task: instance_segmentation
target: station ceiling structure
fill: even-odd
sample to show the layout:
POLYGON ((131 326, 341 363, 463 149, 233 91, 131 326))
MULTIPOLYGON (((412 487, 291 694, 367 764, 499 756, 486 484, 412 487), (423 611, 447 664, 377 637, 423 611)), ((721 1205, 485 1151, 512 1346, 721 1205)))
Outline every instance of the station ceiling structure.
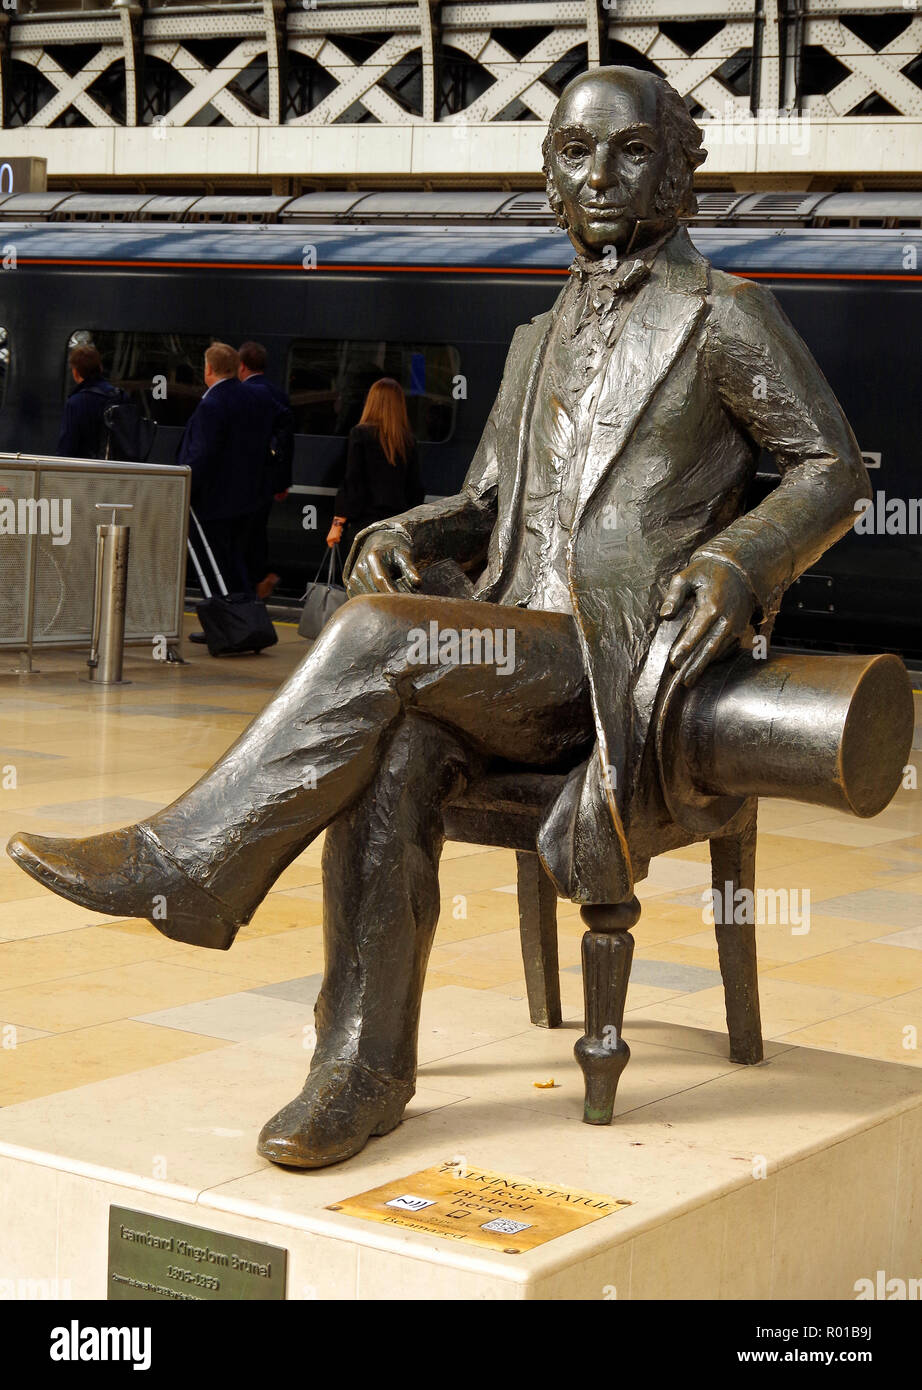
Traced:
POLYGON ((273 0, 188 4, 167 0, 18 0, 16 9, 0 9, 0 155, 46 158, 50 187, 155 191, 263 192, 281 196, 335 188, 537 188, 542 131, 561 89, 572 76, 599 63, 625 63, 660 72, 680 91, 704 129, 709 156, 698 181, 705 190, 922 188, 922 0, 683 0, 436 0, 273 0))

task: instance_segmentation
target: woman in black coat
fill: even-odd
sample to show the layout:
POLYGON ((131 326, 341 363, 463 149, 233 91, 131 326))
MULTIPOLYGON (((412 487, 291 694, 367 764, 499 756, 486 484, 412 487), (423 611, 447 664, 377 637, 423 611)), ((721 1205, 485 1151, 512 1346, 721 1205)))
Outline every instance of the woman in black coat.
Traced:
POLYGON ((425 493, 421 479, 417 447, 409 422, 403 389, 393 378, 382 378, 370 387, 359 424, 350 431, 344 481, 335 499, 333 524, 327 536, 328 547, 345 541, 342 553, 344 559, 356 535, 368 525, 400 514, 424 501, 425 493))

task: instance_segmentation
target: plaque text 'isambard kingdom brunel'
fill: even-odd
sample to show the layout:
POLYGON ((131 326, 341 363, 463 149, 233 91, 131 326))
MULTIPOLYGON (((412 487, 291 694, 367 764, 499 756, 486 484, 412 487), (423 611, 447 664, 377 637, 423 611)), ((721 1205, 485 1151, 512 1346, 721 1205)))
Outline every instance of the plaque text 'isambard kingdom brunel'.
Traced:
POLYGON ((223 1232, 204 1229, 145 1213, 112 1206, 110 1210, 109 1237, 108 1299, 113 1300, 149 1300, 194 1301, 285 1300, 288 1251, 223 1232))

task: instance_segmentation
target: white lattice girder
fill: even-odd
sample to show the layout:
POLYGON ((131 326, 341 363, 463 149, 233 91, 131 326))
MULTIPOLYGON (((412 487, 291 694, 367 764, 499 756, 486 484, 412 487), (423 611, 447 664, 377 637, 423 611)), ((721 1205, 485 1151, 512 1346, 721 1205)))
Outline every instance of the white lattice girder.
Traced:
POLYGON ((49 44, 53 45, 119 42, 121 37, 121 24, 117 14, 113 13, 102 17, 79 19, 64 17, 50 20, 45 16, 35 19, 31 17, 16 18, 10 30, 10 47, 28 49, 49 44))
MULTIPOLYGON (((441 5, 442 30, 473 28, 572 26, 586 30, 585 0, 514 0, 510 3, 484 3, 474 0, 474 3, 449 3, 441 5)), ((680 5, 670 0, 618 0, 614 8, 602 9, 610 33, 625 23, 643 23, 655 25, 661 22, 681 22, 709 19, 754 21, 754 0, 686 0, 680 5)), ((840 7, 844 0, 836 0, 840 7)))
POLYGON ((58 90, 27 124, 40 128, 49 126, 72 105, 94 126, 113 126, 118 124, 86 91, 93 83, 113 62, 122 57, 123 51, 121 44, 108 44, 99 48, 83 69, 71 77, 43 47, 21 48, 16 51, 17 61, 27 63, 36 68, 58 90))
POLYGON ((339 85, 309 112, 287 123, 292 125, 325 124, 335 121, 358 100, 379 120, 386 123, 406 124, 416 120, 392 96, 377 85, 397 63, 420 44, 418 33, 392 35, 362 63, 353 62, 332 40, 324 37, 294 39, 290 47, 315 61, 327 71, 339 85))
MULTIPOLYGON (((327 9, 306 9, 302 11, 290 11, 287 16, 287 28, 290 38, 341 33, 388 33, 393 34, 419 31, 420 17, 419 6, 414 3, 402 5, 373 5, 344 8, 338 11, 327 9)), ((297 46, 290 42, 291 47, 297 46)))
MULTIPOLYGON (((394 125, 427 123, 435 117, 436 34, 444 50, 459 49, 480 64, 493 80, 487 92, 441 124, 489 124, 518 99, 538 121, 546 121, 557 97, 545 77, 557 61, 578 44, 587 43, 592 61, 597 39, 603 32, 650 58, 682 94, 693 97, 709 115, 722 119, 748 119, 749 99, 733 95, 714 74, 727 58, 752 44, 756 0, 655 0, 619 0, 607 10, 602 0, 419 0, 411 2, 320 0, 316 7, 282 12, 278 0, 254 0, 250 5, 146 12, 140 21, 145 51, 174 66, 193 87, 166 116, 171 124, 184 125, 210 104, 237 127, 278 124, 282 106, 276 33, 290 50, 312 57, 336 80, 336 89, 312 110, 288 123, 296 125, 330 125, 359 101, 378 121, 394 125), (421 50, 423 115, 411 115, 381 84, 392 69, 414 50, 421 50), (256 115, 227 88, 262 53, 269 66, 269 118, 256 115), (661 30, 664 22, 721 19, 723 27, 691 56, 661 30), (522 60, 511 56, 496 32, 527 25, 551 30, 522 60), (193 56, 183 40, 221 38, 237 40, 232 52, 212 70, 193 56), (336 42, 337 34, 379 34, 380 45, 365 62, 353 62, 336 42)), ((804 0, 804 43, 823 46, 850 71, 826 96, 806 97, 803 106, 815 116, 839 117, 876 92, 905 117, 922 116, 922 90, 900 70, 922 49, 922 19, 897 0, 804 0), (908 28, 878 53, 836 18, 844 13, 907 15, 908 28)), ((10 55, 41 70, 57 90, 29 125, 47 127, 72 105, 94 126, 111 126, 114 120, 87 93, 95 78, 122 54, 126 60, 126 88, 131 86, 128 14, 14 17, 9 27, 10 55), (98 43, 98 51, 81 72, 71 77, 46 53, 49 44, 98 43)), ((779 0, 761 0, 760 106, 770 108, 781 103, 779 0)), ((790 91, 790 63, 784 81, 790 91)))
POLYGON ((866 97, 876 92, 887 101, 902 115, 913 116, 922 115, 922 89, 900 71, 919 53, 922 46, 922 18, 915 16, 903 32, 878 52, 862 41, 847 27, 835 19, 806 20, 806 43, 821 45, 850 70, 850 74, 826 95, 806 97, 804 106, 815 114, 841 116, 851 110, 866 97))
MULTIPOLYGON (((611 12, 613 21, 631 21, 642 20, 653 23, 716 20, 747 19, 752 23, 755 8, 752 0, 693 0, 686 0, 680 5, 673 0, 617 0, 617 7, 611 12)), ((841 5, 843 0, 836 0, 841 5)))
POLYGON ((451 45, 466 52, 495 78, 494 84, 462 112, 449 118, 449 123, 482 123, 494 119, 515 99, 521 100, 542 122, 548 120, 557 100, 556 94, 541 79, 556 62, 576 45, 572 31, 558 29, 541 39, 522 60, 517 60, 486 30, 452 35, 451 45))
POLYGON ((165 115, 168 124, 181 126, 186 124, 207 105, 211 105, 233 125, 269 125, 269 119, 253 114, 227 87, 266 47, 265 37, 243 40, 211 70, 181 44, 173 42, 147 44, 144 52, 169 64, 191 85, 191 89, 165 115))
MULTIPOLYGON (((667 79, 682 96, 690 95, 715 117, 749 116, 749 98, 736 96, 712 74, 740 49, 752 46, 752 24, 728 23, 691 56, 658 28, 654 30, 652 40, 643 51, 663 72, 667 79)), ((622 42, 630 43, 631 39, 621 31, 622 42)), ((634 28, 626 33, 638 32, 634 28)))
POLYGON ((586 33, 586 8, 584 0, 551 0, 550 4, 538 0, 522 0, 518 3, 504 3, 478 3, 446 4, 441 8, 443 29, 486 28, 493 29, 507 27, 575 27, 586 33))
POLYGON ((280 123, 283 115, 284 102, 280 67, 282 63, 285 39, 281 24, 277 23, 277 7, 272 0, 264 0, 263 13, 267 45, 266 52, 269 90, 268 95, 269 120, 274 124, 280 123))
POLYGON ((221 12, 221 10, 203 11, 193 15, 164 11, 146 13, 144 19, 145 38, 154 41, 200 39, 210 39, 218 37, 239 38, 264 34, 266 20, 260 8, 254 7, 252 12, 221 12))
POLYGON ((913 7, 901 3, 901 0, 892 0, 888 3, 877 0, 809 0, 809 16, 864 13, 878 15, 886 13, 891 15, 900 14, 908 17, 907 11, 913 7))
POLYGON ((422 118, 427 121, 433 121, 437 118, 438 96, 436 82, 436 45, 437 15, 439 0, 419 0, 419 18, 421 42, 423 87, 422 100, 422 118))
POLYGON ((137 121, 139 102, 137 61, 139 45, 136 41, 135 17, 130 9, 121 9, 119 15, 125 75, 125 99, 126 123, 130 126, 135 126, 137 121))
POLYGON ((758 82, 758 104, 762 110, 780 109, 784 104, 784 94, 782 85, 779 10, 779 0, 763 0, 764 24, 762 28, 761 53, 757 74, 753 73, 758 82))
MULTIPOLYGON (((586 0, 530 0, 530 3, 480 3, 440 5, 438 12, 441 31, 509 27, 570 27, 578 29, 585 35, 586 25, 586 0)), ((369 33, 382 31, 399 32, 409 28, 419 29, 419 16, 416 4, 345 6, 339 9, 319 8, 289 11, 287 18, 288 32, 293 35, 342 32, 369 33)))
POLYGON ((600 0, 585 0, 585 21, 587 41, 587 65, 590 69, 600 65, 602 49, 607 28, 607 19, 600 0))

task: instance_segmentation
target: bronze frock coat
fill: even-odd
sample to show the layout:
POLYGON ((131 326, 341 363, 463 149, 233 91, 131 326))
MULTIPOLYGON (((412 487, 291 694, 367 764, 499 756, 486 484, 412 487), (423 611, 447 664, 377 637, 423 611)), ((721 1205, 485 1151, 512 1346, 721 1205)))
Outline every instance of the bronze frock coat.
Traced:
MULTIPOLYGON (((653 642, 668 581, 697 554, 734 566, 752 590, 754 621, 769 625, 786 588, 853 524, 856 502, 870 492, 867 475, 855 438, 823 374, 771 294, 758 284, 714 270, 680 227, 658 251, 650 276, 633 299, 608 361, 581 474, 567 557, 569 586, 591 692, 596 736, 594 755, 573 771, 541 826, 538 850, 561 895, 582 903, 614 903, 629 897, 635 880, 645 875, 652 841, 650 817, 664 823, 663 799, 649 786, 651 762, 643 754, 675 688, 666 641, 653 642), (760 445, 774 456, 782 481, 757 507, 743 514, 745 495, 756 469, 760 445)), ((530 417, 555 306, 514 332, 499 392, 460 493, 422 506, 359 534, 346 573, 365 539, 382 528, 395 529, 409 541, 420 568, 448 555, 472 569, 485 561, 475 597, 499 602, 516 556, 530 417)))

